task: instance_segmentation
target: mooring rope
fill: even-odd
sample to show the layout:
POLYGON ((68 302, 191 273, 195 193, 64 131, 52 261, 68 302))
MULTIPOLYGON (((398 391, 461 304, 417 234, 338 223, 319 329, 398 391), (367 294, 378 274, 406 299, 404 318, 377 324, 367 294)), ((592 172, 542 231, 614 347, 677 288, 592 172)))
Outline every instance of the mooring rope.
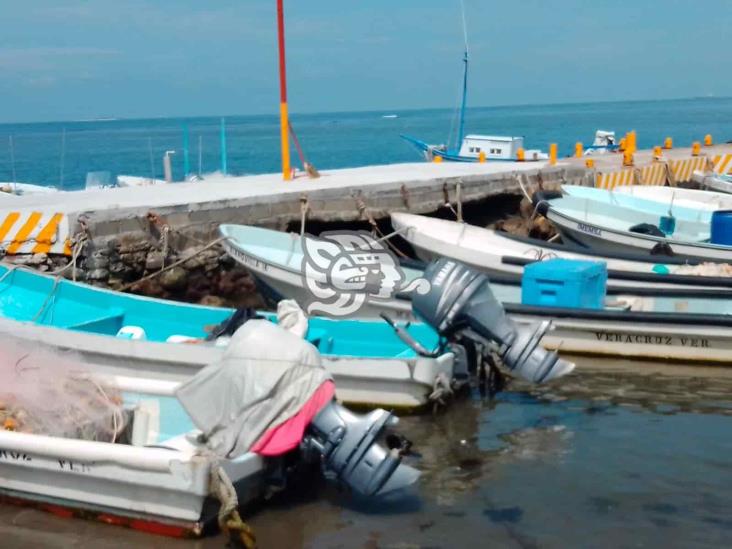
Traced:
POLYGON ((219 501, 221 505, 218 514, 218 524, 222 531, 229 536, 232 543, 240 544, 247 549, 253 549, 257 548, 256 537, 253 530, 247 523, 243 521, 238 511, 239 503, 235 488, 231 480, 221 465, 215 464, 211 468, 210 488, 211 492, 219 501))
POLYGON ((182 258, 159 270, 149 274, 135 281, 125 284, 118 290, 123 292, 128 290, 143 282, 154 278, 169 270, 170 270, 186 262, 199 255, 203 252, 228 239, 230 237, 221 237, 215 240, 214 240, 193 254, 184 258, 182 258))

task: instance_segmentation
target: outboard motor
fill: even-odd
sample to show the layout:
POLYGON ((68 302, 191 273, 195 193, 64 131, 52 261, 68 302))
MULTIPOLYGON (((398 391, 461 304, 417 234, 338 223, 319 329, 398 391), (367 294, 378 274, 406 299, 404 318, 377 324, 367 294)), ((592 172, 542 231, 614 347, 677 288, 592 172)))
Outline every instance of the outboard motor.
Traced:
MULTIPOLYGON (((365 415, 356 415, 334 401, 319 412, 312 421, 301 443, 301 448, 306 455, 316 454, 320 457, 325 476, 341 481, 357 492, 367 496, 381 495, 412 485, 419 477, 419 471, 401 462, 402 453, 406 448, 397 446, 387 449, 378 443, 378 438, 386 427, 396 425, 399 419, 382 409, 375 410, 365 415)), ((394 440, 404 440, 393 435, 394 440)))
POLYGON ((429 265, 424 275, 431 285, 429 291, 424 294, 415 293, 413 297, 413 311, 442 335, 450 339, 459 334, 495 349, 507 368, 518 376, 531 382, 540 383, 565 375, 574 370, 574 364, 559 358, 555 352, 549 352, 540 346, 540 340, 552 324, 548 321, 526 325, 519 325, 506 316, 504 308, 492 293, 488 277, 484 274, 455 261, 443 258, 429 265))

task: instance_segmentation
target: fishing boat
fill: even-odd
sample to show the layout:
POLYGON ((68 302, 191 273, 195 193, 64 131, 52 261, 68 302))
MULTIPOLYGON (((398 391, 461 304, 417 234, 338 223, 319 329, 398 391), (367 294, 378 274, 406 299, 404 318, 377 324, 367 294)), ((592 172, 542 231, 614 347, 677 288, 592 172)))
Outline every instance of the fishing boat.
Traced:
MULTIPOLYGON (((465 135, 465 114, 467 103, 467 97, 469 62, 469 51, 464 6, 462 6, 464 40, 462 92, 458 116, 458 122, 453 142, 453 135, 449 136, 447 144, 437 145, 432 145, 418 138, 402 134, 402 138, 417 148, 428 162, 437 157, 446 161, 459 162, 478 162, 482 160, 498 160, 515 161, 519 150, 524 148, 524 137, 485 135, 473 134, 465 135)), ((526 150, 524 154, 524 161, 542 161, 548 159, 548 155, 537 150, 526 150)))
MULTIPOLYGON (((153 379, 117 377, 107 381, 124 396, 124 408, 133 416, 131 423, 143 444, 65 438, 0 430, 0 500, 37 507, 63 516, 78 516, 126 526, 151 533, 179 537, 200 536, 206 525, 216 518, 216 507, 211 505, 209 482, 217 461, 203 456, 203 446, 196 441, 194 426, 173 394, 178 383, 153 379), (146 409, 155 412, 152 419, 146 409)), ((265 460, 252 452, 231 460, 220 463, 236 486, 240 504, 250 501, 262 492, 265 460)))
POLYGON ((718 210, 732 209, 732 198, 729 194, 705 190, 688 189, 679 187, 636 185, 622 185, 614 188, 613 192, 632 196, 669 205, 712 212, 718 210))
POLYGON ((9 195, 44 195, 46 194, 60 192, 58 188, 54 187, 28 183, 12 182, 0 182, 0 192, 9 195))
MULTIPOLYGON (((511 318, 521 323, 551 320, 553 329, 543 337, 542 344, 548 349, 560 349, 566 353, 693 362, 732 363, 732 293, 724 289, 655 288, 646 284, 630 287, 608 287, 608 303, 603 310, 590 310, 530 306, 521 304, 521 286, 519 280, 501 280, 492 276, 491 289, 511 318)), ((277 298, 287 297, 306 302, 310 297, 305 281, 303 252, 300 235, 290 234, 250 226, 222 225, 219 230, 226 237, 225 246, 228 252, 255 276, 263 292, 277 298)), ((407 318, 411 314, 410 295, 397 293, 388 299, 369 299, 357 314, 364 317, 386 314, 393 317, 407 318)), ((406 284, 423 276, 422 270, 403 267, 406 284)))
MULTIPOLYGON (((226 348, 206 339, 210 329, 230 319, 236 313, 233 309, 199 306, 119 293, 44 275, 28 269, 0 266, 0 332, 12 334, 28 341, 42 341, 56 348, 77 351, 85 361, 100 371, 122 375, 146 374, 160 379, 181 381, 220 357, 226 348)), ((333 374, 338 388, 338 398, 349 404, 406 408, 418 408, 428 404, 437 378, 453 378, 454 355, 447 349, 435 356, 421 356, 400 340, 391 327, 381 320, 366 322, 313 317, 308 319, 305 337, 321 351, 325 367, 333 374)), ((439 348, 438 334, 423 323, 399 324, 426 348, 432 350, 439 348)), ((262 311, 261 315, 275 321, 276 315, 262 311)))
POLYGON ((705 188, 724 193, 732 194, 732 174, 723 174, 709 173, 698 171, 693 173, 692 177, 694 181, 700 184, 705 188))
MULTIPOLYGON (((688 197, 685 204, 677 203, 675 193, 665 194, 669 201, 663 201, 661 193, 657 193, 654 199, 639 193, 628 192, 628 193, 576 185, 562 185, 562 191, 565 195, 611 205, 615 205, 637 211, 646 214, 654 214, 657 222, 662 217, 672 217, 676 219, 699 223, 701 231, 711 222, 712 212, 718 208, 713 208, 708 205, 685 205, 689 203, 688 197)), ((655 189, 663 189, 663 187, 655 187, 655 189)))
POLYGON ((609 282, 613 287, 650 285, 657 288, 732 288, 732 278, 725 277, 673 274, 674 270, 697 263, 673 257, 636 253, 597 255, 590 249, 574 245, 558 244, 452 221, 404 213, 391 213, 391 221, 396 232, 410 243, 420 258, 427 261, 443 257, 449 257, 478 268, 491 275, 519 277, 529 263, 552 258, 560 258, 603 262, 607 264, 609 282))
POLYGON ((615 205, 569 196, 538 202, 537 211, 546 217, 557 229, 565 240, 573 242, 591 249, 597 253, 624 253, 630 251, 669 255, 692 260, 725 263, 732 261, 732 247, 724 245, 710 243, 710 225, 682 220, 675 220, 672 225, 672 232, 664 234, 664 217, 615 205))
POLYGON ((584 155, 588 156, 593 155, 610 153, 618 151, 619 147, 616 141, 616 136, 614 131, 598 130, 597 129, 593 143, 585 148, 584 155))
POLYGON ((396 425, 396 418, 382 409, 360 416, 335 402, 332 378, 322 367, 318 351, 309 343, 266 320, 252 320, 235 334, 223 357, 181 383, 153 379, 106 376, 86 370, 71 356, 4 338, 1 368, 3 375, 0 440, 0 493, 15 503, 29 503, 59 514, 90 518, 160 534, 182 537, 201 534, 213 517, 227 530, 239 520, 237 506, 261 495, 272 477, 282 489, 295 462, 317 462, 330 477, 365 497, 384 495, 412 484, 420 474, 401 461, 404 448, 399 445, 381 446, 380 437, 386 427, 396 425))
POLYGON ((137 187, 155 185, 163 185, 168 183, 165 180, 156 178, 126 175, 117 175, 117 186, 122 187, 137 187))

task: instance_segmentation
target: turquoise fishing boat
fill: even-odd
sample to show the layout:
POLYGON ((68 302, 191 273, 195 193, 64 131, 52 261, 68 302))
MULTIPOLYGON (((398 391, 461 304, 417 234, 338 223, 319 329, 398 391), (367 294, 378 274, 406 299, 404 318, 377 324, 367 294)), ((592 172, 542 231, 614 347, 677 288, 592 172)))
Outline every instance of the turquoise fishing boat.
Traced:
MULTIPOLYGON (((146 376, 180 381, 220 358, 225 347, 220 342, 206 340, 212 328, 230 319, 236 310, 194 305, 114 292, 40 274, 31 270, 0 266, 0 331, 32 341, 40 341, 59 349, 75 351, 99 371, 130 376, 146 376)), ((454 356, 448 349, 440 349, 440 339, 432 328, 423 323, 399 324, 426 349, 439 351, 436 356, 421 356, 398 337, 393 328, 381 320, 340 320, 314 317, 309 319, 305 336, 321 353, 325 366, 335 377, 339 400, 353 404, 410 408, 426 405, 437 378, 452 379, 454 356)), ((261 312, 264 316, 276 322, 276 314, 261 312)))

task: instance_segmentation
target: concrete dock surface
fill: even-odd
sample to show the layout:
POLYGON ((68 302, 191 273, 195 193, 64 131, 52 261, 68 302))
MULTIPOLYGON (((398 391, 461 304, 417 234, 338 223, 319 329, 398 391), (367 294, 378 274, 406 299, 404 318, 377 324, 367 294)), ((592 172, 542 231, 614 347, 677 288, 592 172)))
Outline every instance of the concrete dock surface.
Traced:
MULTIPOLYGON (((448 202, 453 204, 479 201, 496 195, 521 192, 521 186, 540 184, 574 184, 595 185, 598 174, 623 170, 623 154, 609 153, 577 158, 560 158, 555 166, 545 162, 488 161, 483 163, 405 163, 323 171, 319 178, 312 179, 303 173, 291 181, 283 181, 281 174, 238 176, 216 176, 200 181, 30 195, 8 198, 0 203, 5 213, 21 210, 67 214, 73 235, 80 231, 79 219, 83 219, 89 234, 95 241, 143 231, 149 226, 149 214, 170 227, 197 237, 211 238, 220 223, 243 223, 283 229, 289 224, 299 223, 305 210, 308 219, 326 222, 347 222, 388 217, 390 211, 434 212, 448 202), (593 158, 594 167, 588 168, 585 161, 593 158)), ((732 143, 701 148, 700 156, 693 157, 691 148, 682 147, 662 151, 662 161, 708 158, 712 160, 732 154, 732 143)), ((634 166, 640 168, 654 164, 653 151, 641 150, 634 154, 634 166)))
POLYGON ((281 174, 270 174, 232 177, 220 176, 200 181, 121 188, 114 188, 20 196, 3 202, 6 210, 47 210, 67 214, 72 225, 81 217, 85 220, 93 238, 117 235, 140 230, 140 220, 144 220, 148 213, 154 213, 172 227, 183 229, 198 228, 198 232, 207 234, 220 223, 251 223, 280 228, 301 218, 303 202, 307 200, 308 218, 326 221, 352 221, 364 218, 358 206, 365 206, 374 218, 386 217, 389 211, 399 209, 420 212, 434 211, 448 200, 466 202, 500 194, 521 192, 517 177, 524 174, 527 183, 538 177, 545 181, 580 183, 585 174, 585 169, 565 165, 549 166, 544 162, 488 162, 484 163, 410 163, 323 171, 319 178, 312 179, 302 175, 291 181, 283 181, 281 174))

